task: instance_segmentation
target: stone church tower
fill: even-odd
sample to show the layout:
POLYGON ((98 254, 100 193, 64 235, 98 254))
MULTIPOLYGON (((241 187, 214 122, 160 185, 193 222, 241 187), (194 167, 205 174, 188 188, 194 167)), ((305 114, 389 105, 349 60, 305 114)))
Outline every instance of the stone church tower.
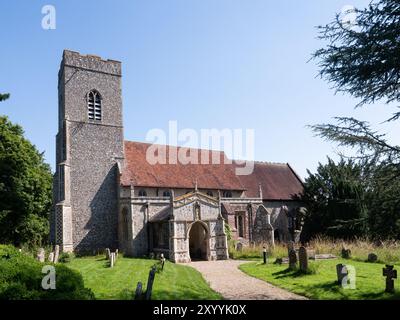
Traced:
POLYGON ((56 137, 56 172, 54 178, 54 208, 51 219, 51 234, 52 242, 60 245, 63 251, 92 252, 97 249, 112 248, 118 248, 118 202, 119 168, 123 163, 124 152, 122 110, 121 79, 121 63, 113 60, 103 60, 99 57, 90 55, 83 56, 76 52, 64 50, 58 78, 59 107, 58 133, 56 137))

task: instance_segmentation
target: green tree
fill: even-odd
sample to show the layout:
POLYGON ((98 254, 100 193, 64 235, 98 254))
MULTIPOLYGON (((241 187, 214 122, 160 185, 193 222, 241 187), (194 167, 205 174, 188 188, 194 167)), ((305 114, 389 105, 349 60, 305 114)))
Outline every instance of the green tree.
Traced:
MULTIPOLYGON (((327 42, 326 46, 316 51, 312 57, 318 61, 321 77, 327 80, 337 92, 347 93, 361 100, 358 106, 382 100, 388 104, 400 102, 400 2, 396 0, 380 0, 374 1, 365 9, 355 9, 357 19, 353 25, 348 25, 339 13, 330 24, 318 27, 320 31, 319 38, 327 42)), ((338 143, 343 146, 354 148, 358 151, 359 157, 363 160, 372 162, 371 168, 376 164, 388 165, 399 169, 398 173, 400 176, 400 146, 390 145, 384 135, 370 129, 369 123, 352 118, 338 117, 336 124, 324 124, 313 126, 315 133, 324 138, 338 143)), ((400 118, 400 112, 395 112, 388 122, 400 118)))
POLYGON ((366 235, 368 229, 367 210, 364 204, 365 190, 364 180, 362 167, 351 160, 346 161, 342 159, 337 165, 334 161, 328 158, 328 163, 324 165, 320 163, 315 174, 308 171, 309 176, 304 183, 304 192, 301 199, 306 204, 307 210, 305 214, 303 230, 301 235, 302 241, 308 241, 314 236, 322 234, 330 236, 334 238, 352 238, 366 235))
POLYGON ((0 102, 8 99, 10 95, 8 94, 1 94, 0 92, 0 102))
POLYGON ((49 229, 48 222, 51 205, 52 185, 52 177, 49 165, 44 162, 43 155, 37 151, 36 147, 27 140, 21 127, 10 122, 7 117, 1 115, 0 120, 0 243, 11 243, 15 245, 26 243, 33 245, 40 244, 47 240, 49 229))

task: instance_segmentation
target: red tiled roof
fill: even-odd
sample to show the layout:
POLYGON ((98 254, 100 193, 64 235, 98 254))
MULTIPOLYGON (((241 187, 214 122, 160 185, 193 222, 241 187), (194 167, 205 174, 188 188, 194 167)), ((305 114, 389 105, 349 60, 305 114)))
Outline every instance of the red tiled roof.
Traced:
MULTIPOLYGON (((154 164, 149 163, 146 158, 146 153, 151 144, 138 142, 124 141, 125 155, 125 167, 123 170, 121 178, 121 184, 126 186, 130 185, 146 187, 175 188, 193 189, 197 180, 198 189, 243 190, 246 197, 259 197, 259 183, 261 183, 264 200, 291 200, 292 196, 299 193, 304 189, 301 181, 288 164, 277 164, 258 162, 254 162, 254 170, 252 174, 245 176, 235 175, 235 164, 224 164, 225 152, 204 150, 209 152, 209 162, 211 163, 211 156, 219 157, 221 164, 188 164, 184 165, 178 161, 177 164, 169 164, 169 149, 174 147, 170 146, 166 146, 166 164, 162 164, 158 163, 154 164)), ((176 147, 178 152, 192 152, 199 155, 199 162, 202 149, 191 149, 180 147, 176 147)))
MULTIPOLYGON (((236 190, 244 190, 231 165, 216 164, 183 164, 177 161, 177 164, 169 164, 169 149, 174 147, 166 146, 166 164, 162 164, 158 163, 154 164, 149 163, 146 158, 146 153, 148 148, 152 144, 135 142, 125 141, 124 145, 125 151, 125 167, 122 174, 121 181, 121 185, 128 185, 132 184, 136 186, 175 188, 194 188, 196 181, 198 188, 207 189, 236 190)), ((225 153, 218 151, 209 151, 209 160, 210 163, 213 155, 220 158, 220 163, 224 163, 225 153)), ((200 161, 200 149, 190 149, 191 152, 198 152, 200 161)), ((189 150, 188 148, 176 147, 179 150, 189 150)))
POLYGON ((259 197, 259 182, 261 186, 264 200, 286 200, 293 199, 293 196, 300 194, 303 190, 303 185, 300 179, 288 164, 283 164, 259 162, 255 162, 253 173, 249 175, 237 176, 245 188, 246 197, 259 197))

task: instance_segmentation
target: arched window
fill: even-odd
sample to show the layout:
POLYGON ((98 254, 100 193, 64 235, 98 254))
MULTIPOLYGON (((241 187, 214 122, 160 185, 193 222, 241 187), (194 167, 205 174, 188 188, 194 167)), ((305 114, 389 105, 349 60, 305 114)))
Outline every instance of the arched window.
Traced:
POLYGON ((98 91, 94 90, 93 90, 88 93, 87 99, 88 113, 88 118, 91 120, 96 120, 101 121, 102 117, 101 102, 101 96, 98 91))
POLYGON ((146 197, 147 195, 147 194, 146 190, 142 189, 140 189, 138 193, 138 196, 141 197, 146 197))
POLYGON ((232 192, 230 191, 224 191, 223 193, 223 197, 228 198, 232 198, 232 192))
POLYGON ((170 197, 171 195, 170 191, 164 191, 163 193, 163 197, 170 197))
POLYGON ((211 191, 207 191, 207 195, 211 197, 213 197, 213 192, 211 191))
POLYGON ((123 232, 123 240, 127 241, 129 238, 129 229, 128 225, 129 221, 128 212, 128 210, 125 206, 122 211, 122 220, 123 224, 122 228, 123 232))

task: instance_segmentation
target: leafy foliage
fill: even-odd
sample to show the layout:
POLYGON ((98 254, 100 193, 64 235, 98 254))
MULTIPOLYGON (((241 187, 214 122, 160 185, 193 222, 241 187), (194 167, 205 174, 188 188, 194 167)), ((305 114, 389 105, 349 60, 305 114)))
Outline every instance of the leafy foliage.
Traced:
POLYGON ((43 155, 37 151, 36 147, 23 137, 23 131, 20 126, 12 124, 5 115, 0 117, 0 242, 18 245, 22 243, 28 243, 32 245, 38 245, 43 243, 48 237, 48 228, 49 213, 51 205, 52 185, 52 180, 51 171, 49 165, 44 162, 43 155))
MULTIPOLYGON (((338 13, 334 21, 324 26, 319 26, 320 34, 319 38, 328 42, 327 46, 316 51, 312 57, 319 60, 320 75, 334 85, 337 91, 346 92, 357 98, 361 98, 360 104, 373 103, 381 99, 385 99, 387 103, 400 101, 400 79, 399 75, 400 65, 400 44, 399 40, 400 28, 400 2, 396 0, 382 0, 378 1, 372 1, 366 9, 354 9, 357 16, 355 24, 351 27, 338 13)), ((395 114, 396 119, 400 116, 400 112, 395 114)))
POLYGON ((1 94, 0 92, 0 102, 6 100, 10 97, 10 94, 6 93, 8 94, 1 94))
POLYGON ((346 161, 342 159, 337 165, 328 157, 328 162, 325 166, 320 163, 315 174, 308 171, 309 176, 306 180, 304 186, 304 193, 301 200, 304 201, 308 209, 306 214, 303 229, 301 236, 303 241, 307 241, 319 234, 323 234, 337 238, 353 238, 359 236, 365 235, 368 230, 367 225, 367 210, 364 204, 365 196, 365 187, 363 181, 363 172, 361 166, 350 160, 346 161))
POLYGON ((39 262, 32 257, 16 250, 14 247, 1 245, 0 248, 0 300, 22 300, 26 299, 45 300, 50 300, 57 299, 68 300, 72 299, 87 300, 94 299, 94 296, 90 289, 85 289, 82 277, 80 273, 63 265, 55 265, 56 277, 56 289, 44 290, 41 285, 42 279, 45 275, 41 272, 44 264, 39 262))

